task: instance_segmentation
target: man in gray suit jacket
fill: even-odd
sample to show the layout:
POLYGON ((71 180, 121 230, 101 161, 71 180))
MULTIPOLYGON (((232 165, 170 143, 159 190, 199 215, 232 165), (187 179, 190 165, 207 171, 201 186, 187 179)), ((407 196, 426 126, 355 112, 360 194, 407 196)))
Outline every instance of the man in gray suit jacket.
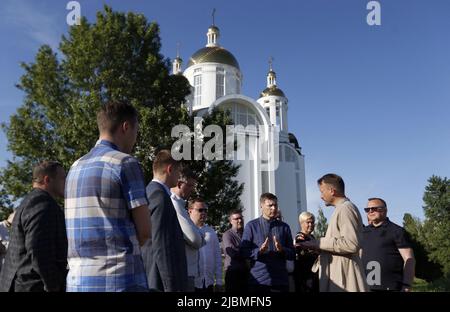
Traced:
POLYGON ((176 186, 179 175, 179 163, 172 158, 169 150, 161 150, 157 155, 153 163, 153 179, 148 185, 146 189, 151 217, 152 231, 152 241, 147 244, 143 249, 143 256, 146 268, 149 287, 152 290, 169 292, 182 291, 187 291, 187 269, 185 247, 183 235, 177 216, 176 211, 172 203, 170 196, 171 195, 170 188, 176 186))

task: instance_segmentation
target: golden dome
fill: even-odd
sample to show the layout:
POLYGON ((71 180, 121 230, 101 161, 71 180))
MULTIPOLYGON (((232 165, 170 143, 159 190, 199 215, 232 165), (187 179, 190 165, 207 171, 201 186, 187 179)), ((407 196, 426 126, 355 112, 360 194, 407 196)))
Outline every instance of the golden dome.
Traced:
POLYGON ((205 47, 199 50, 192 55, 189 61, 188 66, 189 67, 197 64, 211 62, 224 64, 233 66, 240 70, 239 64, 235 57, 230 52, 223 48, 218 46, 213 47, 205 47))
POLYGON ((219 32, 219 28, 217 26, 213 25, 211 25, 208 29, 208 31, 212 30, 211 31, 219 32))
POLYGON ((260 97, 271 96, 278 96, 285 97, 285 95, 283 91, 277 87, 276 86, 272 86, 265 89, 261 92, 260 97))

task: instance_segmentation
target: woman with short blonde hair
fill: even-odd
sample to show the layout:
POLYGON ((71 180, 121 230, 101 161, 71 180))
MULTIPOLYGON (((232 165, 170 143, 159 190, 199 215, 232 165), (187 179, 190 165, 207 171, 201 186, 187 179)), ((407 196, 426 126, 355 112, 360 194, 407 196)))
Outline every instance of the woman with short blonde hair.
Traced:
POLYGON ((307 220, 311 218, 312 218, 314 222, 315 220, 315 216, 311 212, 306 211, 302 212, 299 216, 299 223, 301 224, 307 220))
POLYGON ((318 292, 318 275, 310 271, 317 258, 318 254, 313 250, 303 249, 300 247, 300 243, 305 241, 314 240, 316 239, 312 233, 314 231, 315 223, 315 216, 310 212, 304 211, 299 216, 300 232, 296 236, 294 241, 296 253, 296 258, 294 272, 294 276, 296 292, 318 292))

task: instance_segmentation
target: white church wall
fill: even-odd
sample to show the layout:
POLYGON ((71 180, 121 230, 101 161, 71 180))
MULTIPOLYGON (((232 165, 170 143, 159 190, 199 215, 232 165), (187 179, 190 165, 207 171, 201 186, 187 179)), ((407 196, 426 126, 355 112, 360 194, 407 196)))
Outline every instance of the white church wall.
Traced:
POLYGON ((188 80, 191 86, 194 86, 194 75, 201 75, 201 100, 199 104, 194 102, 193 111, 210 107, 212 103, 216 101, 217 97, 216 92, 216 80, 217 68, 221 68, 224 69, 225 78, 224 89, 225 95, 236 94, 240 93, 241 87, 241 79, 239 70, 232 66, 224 64, 214 63, 202 63, 188 67, 183 74, 188 80))
POLYGON ((293 174, 295 171, 295 167, 294 163, 288 162, 280 162, 278 168, 275 173, 276 187, 276 194, 275 194, 278 198, 278 202, 279 208, 282 212, 283 217, 283 221, 287 223, 290 227, 293 234, 295 234, 298 230, 298 218, 297 199, 296 195, 300 190, 297 189, 295 175, 293 174))
MULTIPOLYGON (((231 65, 209 62, 189 66, 183 73, 193 87, 196 74, 201 76, 201 92, 193 93, 186 98, 186 103, 194 114, 211 109, 216 106, 224 106, 224 108, 232 108, 232 114, 237 124, 261 124, 269 127, 275 124, 281 127, 279 140, 281 151, 280 162, 277 170, 264 172, 260 170, 268 165, 261 162, 258 151, 259 146, 255 140, 245 148, 246 159, 233 161, 240 167, 236 180, 245 185, 240 199, 244 212, 245 224, 261 215, 259 200, 261 193, 270 192, 277 195, 284 219, 289 225, 294 235, 298 229, 298 214, 306 209, 306 194, 304 157, 298 153, 289 143, 287 116, 287 98, 280 96, 268 96, 257 100, 241 94, 242 80, 242 74, 239 69, 231 65), (217 80, 218 76, 224 79, 222 84, 217 80), (283 158, 286 153, 289 159, 283 158), (252 154, 252 159, 248 156, 252 154)), ((246 134, 253 134, 250 130, 246 134)))
MULTIPOLYGON (((305 174, 306 176, 305 169, 305 159, 304 155, 299 155, 299 159, 298 160, 300 168, 300 189, 301 203, 299 213, 305 211, 307 211, 307 204, 306 191, 306 187, 305 174)), ((317 220, 317 215, 316 218, 317 220)))
POLYGON ((259 215, 259 204, 257 200, 255 200, 255 195, 257 191, 257 179, 255 182, 255 165, 254 161, 246 160, 241 161, 234 161, 233 163, 237 165, 241 165, 239 172, 236 179, 240 183, 244 183, 244 188, 240 198, 243 209, 243 214, 245 223, 246 223, 258 217, 259 215))

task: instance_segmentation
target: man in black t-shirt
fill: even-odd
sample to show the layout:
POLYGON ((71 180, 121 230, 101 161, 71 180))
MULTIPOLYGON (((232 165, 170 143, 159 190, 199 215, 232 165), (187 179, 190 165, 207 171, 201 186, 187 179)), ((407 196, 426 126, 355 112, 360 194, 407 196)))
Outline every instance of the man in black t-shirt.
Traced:
POLYGON ((410 291, 414 276, 415 259, 407 233, 403 228, 390 221, 387 217, 387 206, 385 201, 380 198, 369 198, 367 208, 364 209, 367 215, 369 225, 365 227, 363 231, 362 254, 362 258, 366 273, 367 282, 371 291, 410 291))

